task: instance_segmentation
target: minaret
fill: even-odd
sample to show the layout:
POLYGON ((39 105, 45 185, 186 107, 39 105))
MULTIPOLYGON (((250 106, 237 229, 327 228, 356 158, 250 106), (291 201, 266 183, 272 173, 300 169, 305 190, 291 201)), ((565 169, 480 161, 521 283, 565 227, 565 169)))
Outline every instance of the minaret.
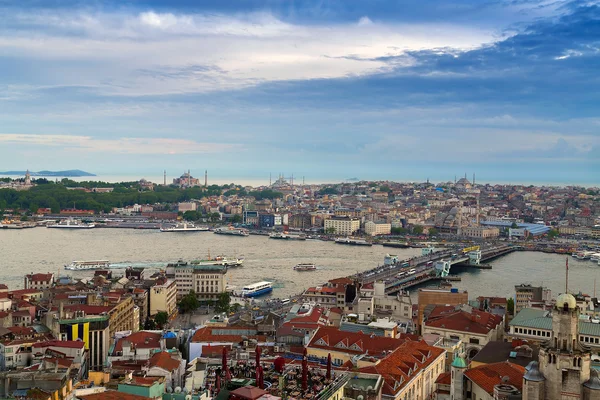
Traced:
POLYGON ((451 388, 450 393, 452 398, 456 400, 463 399, 464 397, 464 379, 463 377, 464 373, 467 369, 467 365, 465 359, 460 355, 456 355, 451 365, 451 388))
POLYGON ((473 173, 473 184, 472 184, 474 188, 475 184, 475 173, 473 173))
POLYGON ((164 170, 164 186, 166 186, 166 170, 164 170))
POLYGON ((207 178, 207 170, 205 170, 205 183, 204 185, 206 189, 207 187, 207 181, 208 183, 207 178))

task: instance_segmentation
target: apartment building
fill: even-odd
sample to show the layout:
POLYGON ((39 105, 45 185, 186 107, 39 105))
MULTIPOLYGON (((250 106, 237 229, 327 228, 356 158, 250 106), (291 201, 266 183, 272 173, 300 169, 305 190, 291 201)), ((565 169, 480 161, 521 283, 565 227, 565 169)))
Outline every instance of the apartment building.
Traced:
POLYGON ((514 313, 516 314, 524 308, 531 307, 538 303, 541 304, 550 304, 551 300, 551 290, 544 287, 537 287, 527 284, 523 284, 515 286, 515 306, 514 313))
POLYGON ((184 262, 180 262, 167 265, 167 277, 175 280, 177 292, 176 299, 178 300, 193 290, 200 301, 213 301, 218 299, 219 294, 225 292, 227 284, 226 274, 227 272, 227 267, 222 265, 201 265, 184 262))
POLYGON ((171 279, 162 279, 164 280, 157 281, 155 285, 150 288, 150 308, 149 315, 153 316, 160 312, 165 312, 170 316, 176 312, 177 308, 177 284, 175 280, 171 279))
POLYGON ((342 235, 351 236, 360 229, 361 223, 360 219, 351 217, 341 216, 334 216, 324 221, 324 226, 325 232, 333 231, 334 234, 338 235, 342 235))

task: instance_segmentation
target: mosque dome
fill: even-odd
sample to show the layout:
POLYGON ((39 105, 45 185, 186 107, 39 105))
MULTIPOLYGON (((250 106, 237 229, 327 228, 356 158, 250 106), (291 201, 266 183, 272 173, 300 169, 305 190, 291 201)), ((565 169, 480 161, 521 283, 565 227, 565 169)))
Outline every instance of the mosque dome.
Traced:
POLYGON ((454 359, 451 366, 453 367, 460 368, 467 368, 467 364, 465 360, 462 356, 459 355, 454 358, 454 359))
POLYGON ((592 368, 591 368, 590 373, 590 379, 583 384, 586 388, 593 390, 600 390, 600 378, 596 369, 592 368))
POLYGON ((568 305, 568 309, 575 309, 577 305, 576 300, 574 296, 568 293, 564 293, 560 295, 559 295, 556 301, 556 307, 559 308, 564 308, 565 303, 566 304, 568 305))
POLYGON ((545 379, 544 375, 540 372, 538 367, 539 363, 536 361, 531 361, 526 368, 527 372, 525 373, 524 378, 525 380, 530 381, 537 382, 544 381, 545 379))

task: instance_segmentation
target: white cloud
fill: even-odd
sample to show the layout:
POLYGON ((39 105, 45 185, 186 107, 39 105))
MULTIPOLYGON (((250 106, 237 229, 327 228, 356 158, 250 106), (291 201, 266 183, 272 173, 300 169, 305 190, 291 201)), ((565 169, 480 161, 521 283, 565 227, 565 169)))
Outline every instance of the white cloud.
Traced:
MULTIPOLYGON (((59 11, 0 16, 0 26, 10 18, 13 29, 0 29, 0 52, 10 56, 38 61, 48 60, 61 65, 60 70, 52 70, 51 66, 41 66, 35 73, 49 85, 94 87, 103 94, 127 96, 203 92, 244 87, 262 82, 358 76, 387 71, 395 67, 378 58, 402 55, 407 51, 440 48, 469 49, 493 41, 494 32, 450 24, 391 24, 375 23, 365 16, 356 23, 325 25, 305 25, 285 23, 267 12, 232 16, 216 14, 183 14, 159 13, 149 10, 137 14, 117 13, 88 13, 59 11)), ((404 62, 410 64, 408 57, 404 62)))
POLYGON ((0 134, 0 143, 34 146, 39 145, 74 149, 78 151, 101 152, 109 153, 158 155, 219 153, 243 149, 241 145, 229 143, 204 143, 186 139, 172 138, 131 138, 125 137, 113 139, 100 139, 87 136, 63 135, 17 134, 0 134))

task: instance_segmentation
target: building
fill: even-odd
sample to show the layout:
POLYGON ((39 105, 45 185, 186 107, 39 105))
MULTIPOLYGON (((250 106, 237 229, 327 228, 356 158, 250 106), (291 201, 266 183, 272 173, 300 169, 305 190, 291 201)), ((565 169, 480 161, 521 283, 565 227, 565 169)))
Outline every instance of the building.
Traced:
POLYGON ((448 339, 456 340, 460 340, 465 344, 467 357, 471 359, 486 345, 490 342, 502 339, 504 327, 504 317, 474 309, 468 306, 436 306, 424 320, 421 331, 423 335, 430 334, 442 336, 448 339))
POLYGON ((31 289, 44 290, 52 287, 54 283, 54 273, 33 273, 25 275, 24 280, 24 289, 31 289))
POLYGON ((559 296, 552 311, 552 330, 550 338, 542 344, 537 362, 532 362, 528 368, 523 380, 523 400, 564 399, 600 399, 600 379, 596 370, 591 369, 591 354, 588 348, 580 343, 577 339, 579 330, 579 310, 575 297, 570 294, 566 293, 559 296))
POLYGON ((361 289, 362 296, 356 298, 355 302, 357 307, 356 311, 359 316, 363 315, 368 318, 372 315, 383 316, 388 316, 396 320, 406 322, 412 320, 412 302, 410 296, 404 292, 400 292, 395 296, 385 295, 385 282, 374 282, 372 295, 368 295, 366 290, 361 289))
POLYGON ((366 234, 373 236, 382 235, 387 235, 391 234, 391 224, 389 223, 367 221, 364 225, 364 229, 366 234))
POLYGON ((178 203, 178 212, 180 212, 184 213, 188 211, 196 211, 197 209, 197 204, 194 202, 182 202, 178 203))
POLYGON ((462 227, 461 232, 462 236, 477 239, 486 239, 498 237, 500 234, 499 228, 495 227, 473 226, 475 227, 462 227))
POLYGON ((180 178, 177 178, 173 179, 173 185, 181 187, 187 187, 200 186, 200 180, 196 178, 192 177, 190 172, 189 170, 183 174, 180 178))
POLYGON ((533 344, 523 340, 513 340, 511 341, 495 341, 489 342, 478 352, 476 356, 471 359, 469 366, 472 368, 482 365, 496 363, 508 360, 512 363, 525 367, 532 361, 538 360, 539 347, 533 344))
POLYGON ((546 305, 551 303, 551 290, 544 287, 537 287, 527 284, 516 285, 515 288, 514 314, 516 314, 524 308, 528 308, 537 305, 546 305))
POLYGON ((429 305, 453 305, 468 304, 468 292, 452 288, 451 289, 439 288, 425 288, 419 289, 418 296, 418 310, 417 323, 419 330, 422 324, 425 307, 429 305))
POLYGON ((324 221, 324 228, 325 232, 331 232, 337 235, 347 236, 351 236, 358 231, 359 231, 361 223, 360 219, 356 218, 339 216, 334 216, 324 221))
POLYGON ((191 291, 195 291, 200 301, 213 301, 218 299, 219 294, 225 292, 227 284, 226 275, 227 271, 227 267, 222 265, 201 265, 184 262, 180 262, 167 265, 167 277, 175 280, 177 289, 176 299, 179 300, 191 291))
POLYGON ((177 310, 177 304, 178 286, 175 280, 169 279, 163 279, 156 282, 156 284, 149 289, 150 296, 149 307, 150 305, 149 315, 154 316, 160 312, 165 312, 171 317, 177 310))
POLYGON ((303 299, 306 301, 313 302, 324 307, 338 307, 342 309, 349 303, 353 303, 357 295, 357 288, 355 282, 348 278, 336 278, 326 283, 325 285, 308 288, 303 294, 303 299))
POLYGON ((165 350, 165 341, 159 332, 139 331, 128 335, 119 335, 116 339, 115 344, 108 356, 107 362, 109 366, 115 361, 132 360, 148 360, 155 352, 159 352, 165 350))
POLYGON ((512 395, 520 395, 523 387, 523 376, 526 372, 524 367, 507 361, 491 364, 487 364, 468 369, 464 372, 463 377, 464 381, 462 385, 464 389, 464 399, 492 400, 501 399, 510 399, 510 397, 500 397, 499 395, 505 394, 512 395))
POLYGON ((435 379, 444 371, 445 351, 429 345, 423 341, 415 341, 407 340, 396 348, 387 351, 387 355, 373 365, 360 368, 358 372, 373 374, 378 374, 383 378, 385 383, 382 392, 382 399, 390 400, 419 399, 423 400, 432 398, 436 388, 435 379))

